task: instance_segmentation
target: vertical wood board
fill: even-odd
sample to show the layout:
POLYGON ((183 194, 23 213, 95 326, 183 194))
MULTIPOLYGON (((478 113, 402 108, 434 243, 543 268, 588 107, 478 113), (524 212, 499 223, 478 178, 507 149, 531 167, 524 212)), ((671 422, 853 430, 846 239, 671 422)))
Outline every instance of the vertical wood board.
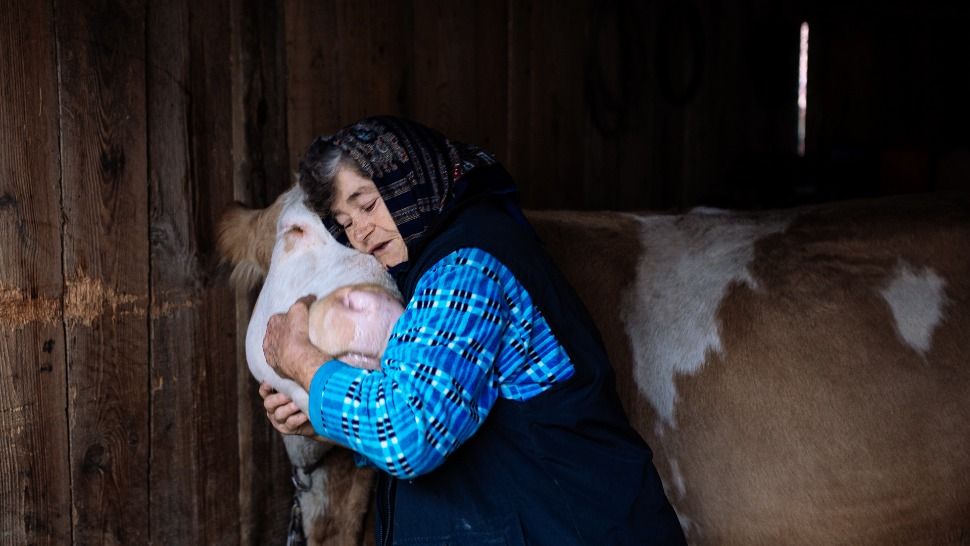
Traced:
POLYGON ((70 430, 74 526, 74 543, 136 544, 148 542, 148 417, 148 235, 145 141, 145 11, 143 3, 94 2, 84 5, 59 0, 55 5, 55 21, 60 64, 60 77, 64 231, 68 372, 68 406, 70 430))
POLYGON ((50 2, 4 1, 0 7, 0 97, 0 289, 0 392, 0 516, 0 544, 63 544, 71 541, 69 448, 66 403, 65 347, 62 310, 64 286, 62 273, 60 167, 56 54, 50 2))
MULTIPOLYGON (((285 77, 283 25, 284 11, 289 12, 290 3, 266 2, 251 0, 230 0, 232 108, 232 140, 235 169, 233 175, 233 193, 236 200, 257 207, 268 206, 291 182, 288 165, 285 77)), ((291 467, 279 435, 271 426, 265 416, 257 385, 248 371, 244 347, 246 327, 256 295, 242 291, 236 294, 235 303, 237 356, 236 361, 237 422, 239 461, 239 516, 240 544, 247 545, 284 544, 292 500, 291 467)))
POLYGON ((443 3, 426 0, 415 0, 413 7, 413 39, 412 114, 415 119, 440 131, 450 138, 476 144, 499 155, 501 161, 506 153, 507 118, 504 114, 507 109, 507 82, 508 68, 507 27, 508 17, 505 4, 485 1, 443 3))
POLYGON ((151 400, 152 446, 150 476, 151 490, 151 533, 153 542, 163 544, 189 543, 238 544, 238 503, 225 500, 238 498, 237 412, 233 300, 223 277, 217 276, 214 250, 215 222, 232 198, 229 25, 211 27, 211 21, 224 17, 228 23, 228 4, 175 2, 162 9, 148 8, 149 70, 147 78, 151 243, 151 400))

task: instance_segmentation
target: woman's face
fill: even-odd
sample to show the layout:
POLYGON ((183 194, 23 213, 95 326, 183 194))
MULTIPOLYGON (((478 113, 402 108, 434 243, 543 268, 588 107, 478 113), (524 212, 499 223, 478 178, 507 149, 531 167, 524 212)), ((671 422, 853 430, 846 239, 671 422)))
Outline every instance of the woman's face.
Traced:
POLYGON ((365 178, 350 169, 342 169, 336 175, 334 185, 334 199, 331 211, 335 221, 343 228, 352 246, 356 249, 373 255, 386 267, 391 267, 406 261, 408 256, 407 248, 401 235, 377 188, 371 179, 365 178))

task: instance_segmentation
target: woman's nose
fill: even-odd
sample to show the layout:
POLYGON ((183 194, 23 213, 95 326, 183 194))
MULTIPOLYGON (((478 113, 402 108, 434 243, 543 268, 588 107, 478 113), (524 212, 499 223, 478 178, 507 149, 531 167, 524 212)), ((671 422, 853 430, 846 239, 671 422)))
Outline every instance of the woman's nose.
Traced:
POLYGON ((372 226, 370 222, 358 221, 360 222, 354 222, 352 226, 353 233, 353 237, 356 241, 361 243, 365 242, 372 230, 372 226))

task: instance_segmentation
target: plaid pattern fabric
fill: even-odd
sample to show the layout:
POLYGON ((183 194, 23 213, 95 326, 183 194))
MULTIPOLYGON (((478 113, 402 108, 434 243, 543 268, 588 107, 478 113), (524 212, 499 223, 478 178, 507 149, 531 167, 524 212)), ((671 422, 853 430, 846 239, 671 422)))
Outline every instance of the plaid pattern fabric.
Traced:
POLYGON ((431 471, 479 428, 498 397, 523 401, 539 394, 554 384, 572 376, 574 369, 564 350, 522 286, 496 258, 480 249, 460 249, 443 258, 421 277, 411 300, 393 330, 379 371, 359 370, 336 360, 327 363, 316 373, 310 388, 310 420, 318 433, 354 450, 374 464, 396 476, 409 478, 431 471))

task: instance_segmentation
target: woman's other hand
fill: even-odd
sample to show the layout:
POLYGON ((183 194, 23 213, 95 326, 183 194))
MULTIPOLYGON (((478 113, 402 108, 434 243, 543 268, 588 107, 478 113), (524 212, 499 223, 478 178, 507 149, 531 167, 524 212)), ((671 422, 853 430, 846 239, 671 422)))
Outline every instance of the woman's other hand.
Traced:
POLYGON ((268 383, 263 382, 260 386, 259 393, 262 398, 267 417, 274 428, 282 434, 293 435, 300 435, 315 438, 316 434, 306 414, 301 411, 289 397, 284 394, 276 392, 268 383))
POLYGON ((316 298, 307 295, 293 304, 285 314, 274 314, 269 319, 263 342, 263 351, 268 365, 281 377, 294 380, 307 390, 315 372, 322 364, 332 358, 310 342, 309 331, 308 305, 316 298))

